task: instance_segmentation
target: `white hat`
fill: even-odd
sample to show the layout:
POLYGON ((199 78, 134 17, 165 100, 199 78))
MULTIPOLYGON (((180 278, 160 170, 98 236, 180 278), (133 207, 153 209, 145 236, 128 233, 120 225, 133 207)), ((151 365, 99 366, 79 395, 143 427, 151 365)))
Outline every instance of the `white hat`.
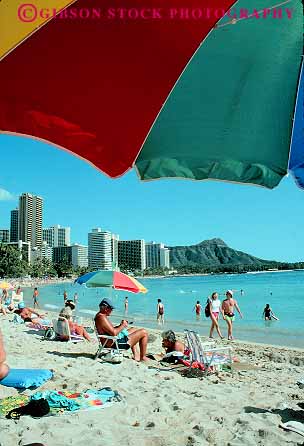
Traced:
POLYGON ((227 289, 226 294, 231 294, 229 295, 233 296, 233 291, 232 290, 228 290, 227 289))

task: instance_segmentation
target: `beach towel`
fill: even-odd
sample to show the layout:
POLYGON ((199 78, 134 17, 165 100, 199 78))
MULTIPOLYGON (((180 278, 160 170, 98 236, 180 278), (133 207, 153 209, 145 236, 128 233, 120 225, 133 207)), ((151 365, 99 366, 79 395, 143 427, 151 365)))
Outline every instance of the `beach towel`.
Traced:
POLYGON ((47 400, 51 409, 51 413, 55 413, 67 411, 72 412, 80 410, 91 410, 105 407, 115 402, 121 401, 122 399, 118 392, 108 387, 100 389, 89 389, 84 392, 79 392, 73 393, 66 391, 54 391, 36 392, 30 399, 38 399, 43 398, 47 400))
POLYGON ((104 408, 116 402, 122 401, 122 398, 117 391, 113 390, 108 387, 100 389, 89 389, 84 392, 78 392, 74 393, 66 391, 53 391, 37 392, 30 397, 24 395, 16 397, 8 397, 0 400, 0 416, 5 416, 13 409, 27 405, 31 401, 38 400, 43 398, 47 401, 50 407, 50 411, 49 415, 59 415, 59 414, 75 412, 81 410, 90 410, 104 408))
POLYGON ((17 396, 11 396, 0 400, 0 416, 3 417, 7 415, 10 411, 17 407, 22 407, 26 405, 30 401, 30 397, 26 395, 19 395, 17 396))
POLYGON ((281 423, 279 426, 286 430, 289 430, 299 434, 300 435, 304 436, 304 424, 299 422, 294 421, 290 421, 286 423, 281 423))

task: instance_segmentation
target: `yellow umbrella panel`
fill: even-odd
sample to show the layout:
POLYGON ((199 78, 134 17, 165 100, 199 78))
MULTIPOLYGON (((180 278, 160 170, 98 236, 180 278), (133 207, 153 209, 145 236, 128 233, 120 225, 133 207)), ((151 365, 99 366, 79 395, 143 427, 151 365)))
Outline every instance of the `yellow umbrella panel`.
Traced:
POLYGON ((0 3, 0 60, 2 59, 21 43, 37 31, 63 9, 78 1, 76 0, 40 0, 33 2, 23 2, 19 0, 2 0, 0 3))

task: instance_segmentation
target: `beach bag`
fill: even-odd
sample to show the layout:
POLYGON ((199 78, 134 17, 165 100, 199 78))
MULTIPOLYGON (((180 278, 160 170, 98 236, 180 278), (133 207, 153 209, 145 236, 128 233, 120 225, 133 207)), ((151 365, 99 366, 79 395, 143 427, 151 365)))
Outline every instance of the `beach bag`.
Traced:
POLYGON ((209 308, 210 301, 208 298, 207 301, 205 308, 205 315, 207 318, 210 317, 210 306, 209 308))
POLYGON ((46 340, 55 340, 56 338, 56 334, 53 328, 51 326, 49 329, 48 327, 45 331, 43 339, 46 340))
POLYGON ((123 355, 117 351, 113 350, 112 350, 104 356, 102 358, 103 361, 114 364, 120 364, 123 360, 123 355))
POLYGON ((42 398, 41 399, 35 400, 31 400, 28 404, 24 406, 18 407, 10 411, 6 416, 7 417, 5 418, 18 420, 22 415, 31 415, 32 417, 36 417, 38 418, 48 414, 50 412, 50 408, 47 400, 42 398))

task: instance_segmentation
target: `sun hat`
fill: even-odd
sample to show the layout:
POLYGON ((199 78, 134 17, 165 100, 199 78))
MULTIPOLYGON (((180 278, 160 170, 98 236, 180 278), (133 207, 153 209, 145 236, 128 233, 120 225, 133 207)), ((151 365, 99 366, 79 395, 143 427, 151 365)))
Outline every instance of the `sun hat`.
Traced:
POLYGON ((228 290, 227 289, 226 294, 231 294, 229 295, 233 296, 233 291, 232 290, 228 290))
POLYGON ((100 302, 99 306, 107 306, 111 308, 112 310, 116 308, 115 307, 112 302, 109 298, 105 298, 100 302))
POLYGON ((19 302, 18 305, 18 309, 22 309, 26 307, 25 306, 24 302, 19 302))

